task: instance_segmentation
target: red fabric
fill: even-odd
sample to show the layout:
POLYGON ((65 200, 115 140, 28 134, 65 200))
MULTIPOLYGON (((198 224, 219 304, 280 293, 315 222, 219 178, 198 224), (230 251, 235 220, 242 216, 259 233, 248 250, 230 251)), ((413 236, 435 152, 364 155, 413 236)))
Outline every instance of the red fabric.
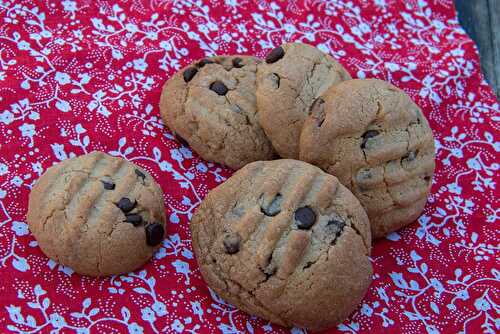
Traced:
POLYGON ((264 56, 272 47, 289 40, 308 42, 333 55, 356 77, 375 77, 390 81, 411 95, 428 116, 437 142, 437 167, 429 202, 418 222, 374 244, 372 258, 375 272, 373 282, 360 308, 333 332, 366 333, 398 332, 411 333, 499 332, 499 256, 498 135, 499 107, 493 92, 483 79, 475 46, 459 26, 451 0, 371 1, 251 1, 247 0, 123 1, 19 1, 0 0, 0 332, 121 333, 188 332, 196 333, 283 332, 289 331, 238 311, 209 292, 192 257, 188 222, 194 209, 208 191, 231 174, 231 170, 203 161, 177 142, 159 121, 158 101, 163 82, 182 66, 206 55, 239 53, 264 56), (163 187, 169 224, 166 240, 154 259, 141 270, 119 277, 95 279, 81 277, 45 258, 24 224, 29 190, 35 180, 48 167, 62 159, 97 149, 125 157, 149 170, 163 187))

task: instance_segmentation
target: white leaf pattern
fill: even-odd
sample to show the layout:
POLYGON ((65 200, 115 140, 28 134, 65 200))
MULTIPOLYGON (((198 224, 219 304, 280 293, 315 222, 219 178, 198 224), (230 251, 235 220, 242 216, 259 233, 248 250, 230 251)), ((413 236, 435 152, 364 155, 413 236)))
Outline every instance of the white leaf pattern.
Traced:
POLYGON ((0 0, 0 202, 0 276, 4 290, 0 290, 0 332, 61 332, 92 333, 107 330, 119 333, 306 333, 301 328, 285 329, 248 315, 229 304, 205 286, 193 254, 188 222, 207 192, 232 174, 227 168, 200 159, 190 148, 177 141, 160 118, 158 103, 162 85, 168 77, 197 58, 218 54, 244 53, 262 57, 283 41, 309 42, 340 61, 354 77, 386 79, 405 90, 422 108, 436 136, 437 167, 429 202, 422 216, 413 224, 374 244, 373 251, 374 281, 358 310, 335 330, 346 333, 397 332, 410 333, 493 333, 498 330, 500 272, 497 261, 500 249, 497 238, 500 210, 497 192, 500 144, 498 136, 499 103, 482 78, 476 50, 456 19, 452 0, 419 1, 342 1, 338 0, 256 1, 228 0, 80 1, 0 0), (163 187, 169 233, 150 263, 134 273, 102 279, 81 278, 70 269, 44 257, 30 234, 25 221, 28 193, 40 174, 55 163, 98 149, 129 160, 149 171, 163 187))

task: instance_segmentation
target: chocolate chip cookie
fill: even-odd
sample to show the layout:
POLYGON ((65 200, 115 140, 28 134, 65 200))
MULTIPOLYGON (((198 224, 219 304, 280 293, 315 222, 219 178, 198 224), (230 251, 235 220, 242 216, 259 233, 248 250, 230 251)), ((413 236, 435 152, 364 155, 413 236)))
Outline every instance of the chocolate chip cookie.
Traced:
POLYGON ((245 311, 284 326, 297 326, 315 330, 328 328, 344 320, 356 307, 363 297, 371 281, 372 268, 369 259, 371 237, 367 216, 359 202, 336 178, 305 162, 287 159, 252 163, 241 169, 224 183, 211 191, 197 210, 190 225, 193 239, 193 247, 203 276, 210 287, 226 300, 245 311))
POLYGON ((265 135, 257 120, 256 98, 255 94, 256 90, 255 82, 257 66, 260 62, 257 58, 245 56, 222 56, 203 59, 192 64, 180 71, 167 81, 163 89, 160 104, 160 110, 163 120, 170 129, 185 140, 202 158, 224 164, 232 168, 237 169, 252 161, 272 159, 275 155, 272 145, 265 135))
POLYGON ((300 159, 309 162, 338 177, 341 183, 349 188, 365 208, 369 217, 374 238, 381 237, 414 221, 421 213, 425 205, 430 188, 435 165, 435 152, 433 135, 427 120, 419 108, 403 91, 384 81, 374 79, 346 81, 332 87, 316 100, 313 106, 311 116, 305 121, 300 140, 300 159))
POLYGON ((81 274, 92 276, 102 276, 125 273, 136 269, 148 261, 163 239, 165 227, 165 215, 162 190, 150 175, 139 167, 123 159, 110 156, 101 152, 93 152, 86 155, 66 160, 48 169, 37 181, 30 193, 27 219, 30 229, 42 250, 47 256, 71 268, 81 274))
POLYGON ((299 138, 303 123, 310 111, 310 107, 316 98, 332 85, 351 78, 348 72, 336 61, 332 57, 309 45, 300 43, 288 43, 274 49, 268 54, 264 62, 258 67, 257 76, 257 101, 259 122, 278 153, 281 157, 299 159, 299 138))

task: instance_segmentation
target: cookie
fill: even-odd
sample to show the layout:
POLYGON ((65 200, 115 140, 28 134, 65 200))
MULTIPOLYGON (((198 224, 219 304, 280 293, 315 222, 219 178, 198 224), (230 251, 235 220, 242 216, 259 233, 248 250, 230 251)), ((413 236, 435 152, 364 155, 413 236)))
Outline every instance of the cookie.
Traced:
POLYGON ((224 299, 245 311, 284 326, 297 326, 315 330, 326 329, 344 320, 356 307, 363 297, 371 281, 372 268, 369 259, 371 238, 368 219, 358 200, 336 178, 305 162, 284 159, 280 160, 251 163, 238 171, 224 183, 211 191, 197 210, 190 225, 193 239, 193 246, 202 275, 210 287, 224 299))
POLYGON ((202 158, 224 164, 232 168, 237 169, 252 161, 273 159, 275 153, 263 130, 258 123, 255 92, 256 92, 255 82, 257 66, 260 62, 257 58, 245 56, 222 56, 203 59, 192 64, 181 70, 166 82, 161 95, 160 108, 161 116, 168 127, 176 134, 185 140, 202 158))
POLYGON ((113 157, 101 152, 92 153, 64 161, 50 168, 39 178, 30 193, 27 219, 29 227, 43 252, 52 259, 71 268, 78 273, 91 276, 104 276, 125 273, 136 269, 149 260, 163 239, 165 227, 165 215, 162 190, 152 177, 144 170, 130 162, 120 158, 113 157))
POLYGON ((435 165, 435 152, 433 135, 428 122, 418 106, 401 90, 386 82, 374 79, 364 80, 357 79, 343 82, 332 87, 316 100, 310 117, 306 120, 301 134, 300 147, 300 159, 316 165, 339 178, 340 182, 349 188, 365 208, 369 217, 374 238, 382 237, 412 222, 421 214, 426 202, 435 165))
POLYGON ((288 43, 274 49, 268 54, 264 62, 258 67, 257 76, 257 101, 259 122, 279 155, 284 158, 299 159, 299 139, 303 123, 310 111, 310 107, 316 98, 332 85, 351 78, 349 73, 336 61, 332 57, 309 45, 300 43, 288 43))

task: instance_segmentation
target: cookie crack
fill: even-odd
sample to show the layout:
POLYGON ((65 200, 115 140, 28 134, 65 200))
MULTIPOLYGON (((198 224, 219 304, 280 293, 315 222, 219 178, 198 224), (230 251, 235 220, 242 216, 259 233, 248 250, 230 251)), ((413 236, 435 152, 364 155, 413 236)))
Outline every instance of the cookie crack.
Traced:
MULTIPOLYGON (((239 301, 239 304, 245 305, 247 303, 243 302, 242 293, 246 292, 250 295, 257 306, 281 321, 283 324, 288 323, 281 319, 280 313, 273 312, 264 305, 255 295, 255 291, 261 288, 262 282, 257 283, 257 286, 253 289, 248 289, 244 288, 241 284, 230 277, 227 277, 220 274, 224 272, 217 261, 212 261, 210 265, 215 266, 215 270, 211 271, 228 287, 228 282, 233 284, 239 289, 239 293, 232 295, 237 297, 239 301)), ((235 265, 231 265, 229 271, 229 273, 234 266, 235 265)), ((214 259, 212 255, 210 256, 214 259)))
MULTIPOLYGON (((255 123, 251 121, 249 117, 247 112, 242 110, 244 112, 240 115, 244 116, 245 122, 246 123, 242 125, 244 126, 254 128, 255 128, 255 123)), ((236 103, 233 103, 227 95, 224 96, 224 98, 229 105, 231 110, 233 108, 230 107, 236 106, 240 109, 242 108, 236 103)), ((228 127, 236 129, 232 124, 226 124, 228 127)), ((252 138, 255 144, 254 138, 252 138)), ((252 137, 254 136, 249 136, 252 137)))
POLYGON ((362 150, 362 152, 364 159, 366 165, 370 167, 371 167, 368 162, 365 150, 364 148, 360 149, 362 150))
MULTIPOLYGON (((269 280, 271 276, 270 276, 259 282, 258 282, 256 287, 250 291, 248 291, 250 295, 254 298, 254 300, 258 302, 259 306, 280 320, 282 323, 286 324, 289 322, 282 320, 282 314, 286 313, 284 312, 274 312, 270 311, 267 307, 266 308, 260 299, 256 297, 255 292, 259 290, 262 286, 264 284, 269 280)), ((288 279, 285 280, 276 276, 274 277, 282 282, 286 282, 280 287, 280 293, 274 298, 276 299, 280 298, 286 288, 286 284, 288 281, 288 279)))
POLYGON ((288 81, 293 83, 287 86, 295 93, 295 100, 297 100, 298 99, 303 105, 305 109, 307 106, 304 100, 303 101, 299 91, 295 86, 292 80, 286 76, 280 73, 279 76, 281 81, 283 79, 288 81))
POLYGON ((361 239, 365 247, 366 255, 369 255, 371 246, 371 243, 367 242, 363 236, 363 235, 359 230, 355 224, 353 224, 352 220, 350 220, 350 224, 345 226, 351 228, 361 239))
MULTIPOLYGON (((292 84, 287 86, 290 88, 293 92, 294 90, 295 100, 299 100, 302 104, 303 105, 303 109, 306 109, 307 107, 306 103, 305 102, 302 98, 300 91, 292 84)), ((279 78, 283 78, 288 81, 293 81, 286 77, 281 77, 279 78)))
POLYGON ((375 115, 376 119, 380 119, 381 117, 381 115, 384 109, 383 110, 383 105, 377 100, 376 102, 377 106, 376 117, 375 115))
MULTIPOLYGON (((317 66, 321 64, 320 63, 315 61, 306 75, 305 79, 307 84, 310 88, 312 90, 314 89, 311 81, 316 71, 317 66)), ((314 99, 316 94, 310 94, 313 96, 310 96, 314 99)), ((305 89, 302 89, 302 92, 305 92, 305 89)), ((308 86, 303 86, 303 88, 307 87, 308 86)), ((312 91, 311 93, 313 93, 312 91)))
POLYGON ((45 228, 48 221, 51 220, 54 215, 57 211, 59 211, 63 213, 65 217, 66 220, 67 218, 66 213, 64 209, 56 208, 52 210, 51 210, 50 214, 44 219, 42 226, 42 229, 45 233, 45 228))

